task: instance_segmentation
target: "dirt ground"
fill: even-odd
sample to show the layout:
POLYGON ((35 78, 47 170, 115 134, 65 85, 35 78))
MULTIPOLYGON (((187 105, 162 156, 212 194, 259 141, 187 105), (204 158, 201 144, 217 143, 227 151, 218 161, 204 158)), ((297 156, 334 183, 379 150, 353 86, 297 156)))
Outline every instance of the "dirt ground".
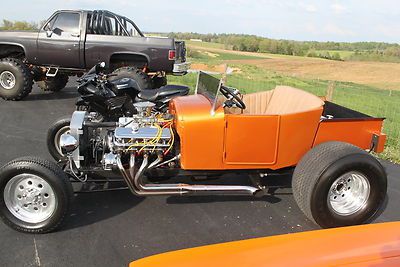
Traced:
POLYGON ((400 90, 400 63, 372 62, 342 61, 325 60, 325 59, 291 56, 267 54, 261 53, 255 53, 234 51, 215 48, 195 47, 195 48, 214 52, 215 53, 219 52, 258 56, 259 57, 265 57, 265 59, 235 60, 227 60, 227 64, 246 64, 253 65, 270 70, 286 74, 305 78, 342 81, 368 85, 384 89, 400 90))

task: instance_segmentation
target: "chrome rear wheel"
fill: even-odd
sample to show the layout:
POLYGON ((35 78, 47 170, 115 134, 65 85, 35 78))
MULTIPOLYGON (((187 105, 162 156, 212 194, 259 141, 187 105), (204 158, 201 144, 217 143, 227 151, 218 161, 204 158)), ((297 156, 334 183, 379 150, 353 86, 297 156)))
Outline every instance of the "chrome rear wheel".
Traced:
POLYGON ((351 171, 341 176, 337 179, 333 183, 329 191, 328 198, 328 207, 335 213, 342 216, 346 216, 354 214, 366 207, 368 199, 370 195, 370 184, 368 180, 364 175, 359 172, 351 171))

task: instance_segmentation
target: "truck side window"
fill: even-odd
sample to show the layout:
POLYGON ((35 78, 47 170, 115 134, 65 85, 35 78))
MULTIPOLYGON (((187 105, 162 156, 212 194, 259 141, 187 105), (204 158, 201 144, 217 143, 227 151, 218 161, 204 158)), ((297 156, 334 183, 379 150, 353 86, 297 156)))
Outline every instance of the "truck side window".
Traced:
POLYGON ((56 20, 58 16, 57 14, 56 16, 55 16, 44 26, 44 30, 46 31, 54 29, 53 27, 56 20))
POLYGON ((57 17, 57 18, 52 28, 52 31, 56 29, 60 31, 60 33, 64 32, 75 33, 79 32, 79 30, 80 14, 76 13, 60 13, 57 17))

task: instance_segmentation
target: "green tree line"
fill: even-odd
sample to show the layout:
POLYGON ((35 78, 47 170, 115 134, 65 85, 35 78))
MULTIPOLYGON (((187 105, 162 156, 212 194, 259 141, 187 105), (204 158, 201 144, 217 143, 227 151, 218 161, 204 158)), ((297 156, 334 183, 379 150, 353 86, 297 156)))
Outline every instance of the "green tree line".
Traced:
POLYGON ((224 44, 226 48, 240 51, 257 52, 266 52, 275 54, 279 54, 301 56, 318 57, 335 60, 342 60, 339 53, 335 52, 331 53, 327 52, 318 52, 319 50, 350 51, 358 52, 357 56, 359 60, 369 55, 373 55, 377 58, 381 57, 392 58, 398 58, 400 61, 400 45, 381 42, 327 42, 305 41, 279 40, 261 37, 253 35, 233 34, 213 34, 183 33, 179 32, 177 33, 170 33, 166 35, 169 37, 186 40, 193 39, 199 39, 206 42, 212 42, 224 44))
POLYGON ((1 24, 0 29, 1 30, 28 30, 26 31, 34 30, 38 30, 40 26, 40 23, 33 22, 19 21, 12 21, 4 19, 3 20, 1 24))

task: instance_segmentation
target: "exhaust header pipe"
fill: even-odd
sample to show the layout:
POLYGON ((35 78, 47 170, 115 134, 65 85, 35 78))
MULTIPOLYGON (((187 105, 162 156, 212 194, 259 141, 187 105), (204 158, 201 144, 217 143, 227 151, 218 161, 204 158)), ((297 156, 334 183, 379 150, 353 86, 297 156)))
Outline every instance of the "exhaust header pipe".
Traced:
MULTIPOLYGON (((178 184, 144 184, 142 178, 142 174, 148 167, 148 155, 144 155, 142 164, 135 174, 135 158, 134 154, 131 154, 130 165, 129 172, 123 167, 120 156, 117 156, 117 165, 130 189, 132 193, 139 196, 160 195, 244 195, 248 196, 259 195, 263 188, 260 188, 249 186, 221 185, 200 185, 178 184)), ((156 166, 160 162, 153 162, 150 166, 156 166)))

